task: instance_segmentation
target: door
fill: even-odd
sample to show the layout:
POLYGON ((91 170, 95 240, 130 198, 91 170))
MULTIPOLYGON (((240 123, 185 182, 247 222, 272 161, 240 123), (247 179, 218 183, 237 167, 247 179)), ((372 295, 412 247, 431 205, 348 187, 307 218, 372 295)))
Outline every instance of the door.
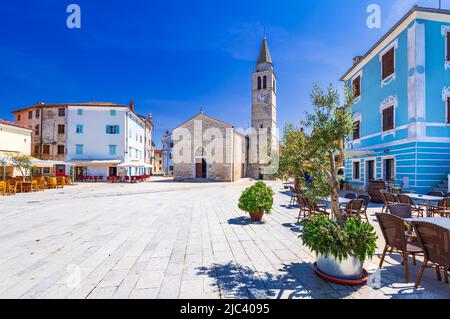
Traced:
POLYGON ((195 175, 197 179, 206 179, 207 177, 207 164, 205 159, 200 159, 202 160, 197 160, 195 169, 196 173, 195 175))
POLYGON ((85 178, 83 177, 86 176, 86 167, 75 167, 75 176, 76 180, 81 181, 85 178))
POLYGON ((117 167, 109 167, 109 176, 117 176, 117 167))
POLYGON ((370 183, 370 181, 375 180, 375 161, 373 160, 371 160, 366 162, 366 175, 365 173, 366 179, 366 185, 367 187, 370 183))
POLYGON ((56 172, 56 176, 58 177, 62 177, 66 176, 65 171, 65 166, 63 165, 56 165, 55 168, 56 172))

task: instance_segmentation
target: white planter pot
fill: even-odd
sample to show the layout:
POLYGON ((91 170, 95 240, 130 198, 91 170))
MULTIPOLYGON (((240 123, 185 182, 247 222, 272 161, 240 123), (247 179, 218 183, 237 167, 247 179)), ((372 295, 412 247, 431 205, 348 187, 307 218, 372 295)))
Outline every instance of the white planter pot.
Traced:
POLYGON ((317 266, 320 271, 325 274, 332 277, 347 280, 356 280, 361 279, 363 271, 363 263, 358 258, 354 257, 350 257, 341 261, 331 256, 324 256, 319 254, 317 257, 317 266))

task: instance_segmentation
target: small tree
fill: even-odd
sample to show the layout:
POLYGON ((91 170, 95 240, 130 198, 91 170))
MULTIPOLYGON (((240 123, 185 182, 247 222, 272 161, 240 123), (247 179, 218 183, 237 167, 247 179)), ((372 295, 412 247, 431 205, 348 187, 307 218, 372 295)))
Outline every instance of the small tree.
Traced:
POLYGON ((28 176, 31 172, 32 166, 31 157, 27 155, 14 155, 10 157, 12 163, 15 168, 18 169, 21 174, 24 181, 25 181, 26 176, 28 176))
POLYGON ((319 193, 328 193, 331 197, 331 201, 332 213, 342 225, 345 221, 339 209, 339 197, 340 185, 338 175, 339 168, 344 165, 344 146, 346 138, 350 135, 353 129, 352 115, 350 111, 350 107, 353 102, 352 97, 348 90, 345 91, 345 100, 343 105, 341 105, 339 94, 335 88, 331 85, 325 91, 315 83, 311 95, 312 102, 314 106, 314 113, 308 113, 304 125, 311 130, 311 134, 308 145, 309 153, 309 162, 314 169, 311 171, 314 177, 313 188, 317 189, 319 193))
POLYGON ((295 186, 298 187, 304 180, 305 173, 308 171, 309 164, 308 159, 309 153, 307 148, 308 136, 304 133, 303 129, 300 129, 291 124, 287 124, 284 129, 284 133, 280 145, 280 152, 279 167, 277 177, 286 180, 293 178, 295 181, 295 186))

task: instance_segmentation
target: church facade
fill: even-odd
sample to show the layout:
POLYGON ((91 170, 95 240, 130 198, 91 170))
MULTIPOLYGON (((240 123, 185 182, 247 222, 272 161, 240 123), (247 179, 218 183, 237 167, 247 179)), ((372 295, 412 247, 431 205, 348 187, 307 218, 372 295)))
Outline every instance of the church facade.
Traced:
POLYGON ((276 89, 277 81, 266 38, 264 37, 259 54, 255 72, 252 73, 252 128, 245 134, 238 130, 232 125, 201 112, 180 125, 172 131, 173 150, 173 174, 176 181, 199 181, 232 182, 242 178, 265 179, 270 179, 271 175, 267 167, 272 165, 270 158, 277 153, 278 140, 276 133, 276 89))

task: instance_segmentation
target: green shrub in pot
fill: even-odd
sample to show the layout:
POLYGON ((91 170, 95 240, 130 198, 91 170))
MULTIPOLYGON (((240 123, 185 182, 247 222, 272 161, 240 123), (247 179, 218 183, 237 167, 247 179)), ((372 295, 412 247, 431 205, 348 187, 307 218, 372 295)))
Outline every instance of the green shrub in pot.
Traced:
POLYGON ((239 200, 238 208, 249 213, 252 215, 259 214, 261 218, 257 217, 251 219, 257 220, 261 220, 263 214, 270 214, 273 206, 273 199, 274 191, 268 186, 263 182, 258 182, 252 186, 244 190, 239 200))
POLYGON ((323 215, 316 215, 306 222, 301 235, 304 244, 310 249, 318 255, 333 257, 341 261, 350 257, 357 257, 362 263, 367 258, 372 258, 375 252, 377 236, 373 226, 357 218, 348 218, 343 226, 323 215))

